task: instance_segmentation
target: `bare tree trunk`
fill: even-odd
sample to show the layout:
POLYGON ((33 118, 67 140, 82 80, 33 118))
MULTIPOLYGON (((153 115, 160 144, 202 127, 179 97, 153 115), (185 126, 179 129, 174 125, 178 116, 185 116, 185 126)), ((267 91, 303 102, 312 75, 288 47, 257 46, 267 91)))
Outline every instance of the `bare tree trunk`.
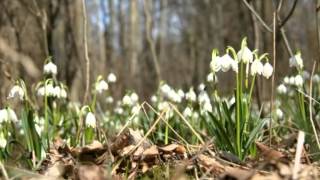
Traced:
POLYGON ((146 24, 145 22, 146 30, 146 34, 147 40, 149 44, 151 52, 152 58, 156 73, 157 79, 157 80, 158 85, 161 79, 161 75, 159 63, 157 57, 154 40, 153 41, 152 34, 152 16, 150 12, 152 12, 152 1, 148 0, 144 0, 144 10, 146 17, 146 24))
POLYGON ((130 51, 130 70, 131 76, 135 82, 134 81, 134 85, 137 79, 137 74, 139 66, 138 61, 138 53, 139 39, 140 41, 139 34, 139 28, 138 9, 137 0, 131 0, 130 3, 130 10, 131 14, 130 19, 130 47, 129 45, 130 51))
POLYGON ((166 41, 165 41, 167 37, 166 38, 167 34, 168 16, 168 0, 161 0, 160 8, 161 8, 160 25, 160 48, 159 57, 159 61, 163 61, 166 57, 166 41))

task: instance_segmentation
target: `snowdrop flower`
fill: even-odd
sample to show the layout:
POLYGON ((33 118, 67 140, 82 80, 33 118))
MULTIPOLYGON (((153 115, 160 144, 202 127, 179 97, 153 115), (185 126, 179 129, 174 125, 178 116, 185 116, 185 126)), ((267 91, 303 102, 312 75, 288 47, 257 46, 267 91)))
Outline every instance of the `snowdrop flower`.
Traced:
POLYGON ((98 83, 97 81, 96 88, 95 86, 96 91, 100 94, 104 91, 108 90, 108 85, 106 81, 102 80, 101 79, 98 83))
POLYGON ((299 87, 302 87, 303 85, 303 81, 304 81, 302 76, 301 75, 297 75, 296 77, 295 75, 294 81, 295 79, 295 83, 294 84, 299 87))
POLYGON ((106 102, 110 104, 114 102, 114 101, 113 97, 110 96, 106 98, 106 102))
POLYGON ((16 86, 13 86, 9 93, 8 98, 8 99, 17 97, 21 100, 23 100, 25 93, 24 95, 24 90, 18 85, 14 85, 16 86))
POLYGON ((207 82, 213 82, 214 80, 214 74, 212 72, 208 74, 207 77, 207 82))
POLYGON ((284 79, 284 83, 286 84, 290 84, 290 79, 287 75, 284 79))
POLYGON ((137 94, 134 92, 133 92, 130 97, 133 104, 138 102, 139 98, 137 94))
POLYGON ((5 122, 11 121, 16 122, 18 122, 18 119, 15 112, 14 113, 13 109, 9 108, 3 108, 5 109, 1 109, 0 112, 0 123, 5 122))
POLYGON ((59 86, 55 86, 53 89, 52 93, 53 95, 53 97, 60 98, 61 90, 59 86))
POLYGON ((301 69, 303 68, 303 59, 301 58, 301 54, 299 51, 298 53, 289 59, 289 63, 290 67, 295 67, 301 69))
POLYGON ((204 91, 205 90, 205 86, 202 82, 198 87, 199 92, 200 91, 204 91))
POLYGON ((172 90, 169 95, 169 97, 173 102, 180 103, 182 101, 182 97, 176 92, 173 90, 172 90))
POLYGON ((185 94, 183 90, 181 89, 179 89, 177 93, 178 93, 178 95, 182 98, 184 98, 185 94))
POLYGON ((312 77, 312 81, 315 83, 319 83, 320 81, 320 76, 317 74, 312 77))
POLYGON ((277 88, 277 92, 280 94, 286 94, 287 93, 287 89, 285 85, 284 84, 280 84, 277 88))
POLYGON ((195 102, 196 100, 196 95, 193 89, 194 88, 190 88, 188 92, 187 92, 185 96, 188 101, 195 102))
POLYGON ((95 128, 96 126, 96 119, 93 113, 92 112, 88 112, 86 116, 85 123, 87 127, 90 127, 95 128))
POLYGON ((282 119, 284 114, 283 114, 282 110, 278 108, 276 111, 276 114, 279 119, 282 119))
POLYGON ((0 136, 0 148, 5 148, 7 144, 7 142, 6 138, 5 138, 3 133, 1 131, 0 136))
POLYGON ((273 68, 268 62, 263 66, 263 70, 262 75, 268 79, 269 79, 270 75, 271 76, 273 72, 273 68))
POLYGON ((186 107, 184 111, 183 112, 183 116, 186 117, 191 117, 192 115, 192 111, 190 107, 186 107))
POLYGON ((210 63, 210 67, 212 71, 212 72, 216 72, 220 71, 221 67, 222 61, 221 57, 216 55, 217 53, 217 51, 215 50, 213 50, 212 57, 212 59, 210 63))
POLYGON ((64 99, 67 98, 67 93, 65 89, 66 88, 60 88, 60 97, 64 99))
POLYGON ((310 73, 306 71, 303 71, 302 74, 303 79, 306 80, 310 78, 310 73))
POLYGON ((129 95, 125 95, 122 100, 122 103, 125 105, 131 106, 133 103, 130 96, 129 95))
POLYGON ((261 75, 263 71, 264 67, 260 60, 256 60, 258 59, 254 60, 252 64, 251 65, 251 74, 253 77, 256 73, 257 74, 261 75))
POLYGON ((57 66, 53 63, 50 61, 50 62, 44 65, 44 72, 45 74, 49 74, 56 75, 57 73, 57 66))
POLYGON ((157 97, 158 96, 152 95, 150 99, 152 103, 156 103, 158 99, 157 97))
POLYGON ((206 101, 203 106, 203 110, 208 112, 212 112, 212 106, 210 102, 211 101, 206 101))
POLYGON ((295 77, 291 76, 289 79, 289 84, 291 85, 295 85, 295 77))
POLYGON ((162 101, 164 102, 160 102, 158 105, 159 112, 160 111, 164 111, 162 110, 170 109, 170 106, 168 102, 166 101, 162 101))
POLYGON ((241 61, 245 64, 250 63, 253 61, 253 52, 246 46, 244 46, 237 54, 239 61, 241 61))
POLYGON ((225 55, 221 57, 221 69, 223 72, 227 72, 231 67, 232 69, 233 61, 234 61, 229 54, 225 54, 225 55))
POLYGON ((35 128, 38 134, 39 134, 40 136, 43 131, 44 127, 39 125, 40 124, 35 124, 35 128))
POLYGON ((114 73, 110 73, 107 78, 108 82, 112 83, 116 82, 117 78, 114 73))
POLYGON ((131 110, 131 114, 138 114, 140 111, 140 106, 139 105, 135 105, 131 110))
POLYGON ((115 113, 119 114, 119 115, 123 114, 124 110, 122 109, 124 108, 118 107, 114 109, 115 113))
POLYGON ((161 86, 160 89, 161 93, 165 95, 168 95, 170 93, 171 89, 171 87, 167 84, 165 84, 161 86))
POLYGON ((238 62, 234 60, 232 61, 231 62, 231 66, 232 70, 236 73, 238 73, 238 62))

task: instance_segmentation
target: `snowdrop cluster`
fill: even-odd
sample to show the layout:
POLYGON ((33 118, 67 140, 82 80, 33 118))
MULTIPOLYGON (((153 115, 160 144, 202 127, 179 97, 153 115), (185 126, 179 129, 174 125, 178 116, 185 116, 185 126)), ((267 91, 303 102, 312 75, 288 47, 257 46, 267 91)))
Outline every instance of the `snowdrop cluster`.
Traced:
MULTIPOLYGON (((229 55, 230 50, 233 54, 235 54, 235 50, 231 47, 227 47, 227 53, 222 56, 219 56, 217 50, 213 50, 211 64, 210 62, 210 67, 213 74, 214 74, 220 71, 225 72, 229 71, 231 68, 234 72, 238 73, 238 69, 239 63, 242 63, 246 65, 246 74, 248 75, 250 69, 250 73, 252 76, 257 75, 262 75, 266 78, 269 79, 271 76, 273 72, 273 67, 268 61, 266 54, 264 54, 259 57, 258 56, 256 52, 257 51, 252 51, 247 47, 246 43, 246 39, 245 38, 242 42, 242 46, 241 48, 233 58, 229 55), (263 59, 267 59, 266 60, 265 64, 261 63, 263 59)), ((208 82, 212 82, 213 80, 213 75, 209 74, 207 78, 208 82)))
POLYGON ((177 91, 169 86, 168 84, 164 84, 160 86, 160 94, 164 97, 173 102, 180 103, 181 103, 185 95, 184 91, 181 89, 180 89, 177 91))
POLYGON ((284 79, 284 83, 288 85, 296 86, 298 87, 302 87, 304 83, 304 79, 302 75, 299 74, 295 76, 289 76, 291 77, 286 76, 284 79))
POLYGON ((195 102, 197 98, 196 94, 192 87, 191 87, 187 93, 185 95, 186 100, 188 100, 190 102, 195 102))
POLYGON ((46 84, 42 86, 40 86, 37 90, 37 95, 39 96, 43 96, 59 98, 65 99, 67 96, 67 92, 65 88, 61 86, 58 85, 54 86, 53 83, 49 83, 47 84, 46 84))
POLYGON ((200 105, 202 111, 205 112, 212 112, 212 107, 209 95, 208 94, 206 91, 202 90, 202 92, 201 90, 198 96, 198 101, 200 105))
POLYGON ((122 104, 126 106, 132 106, 138 103, 139 98, 137 94, 134 92, 130 93, 132 94, 126 94, 122 99, 122 104))

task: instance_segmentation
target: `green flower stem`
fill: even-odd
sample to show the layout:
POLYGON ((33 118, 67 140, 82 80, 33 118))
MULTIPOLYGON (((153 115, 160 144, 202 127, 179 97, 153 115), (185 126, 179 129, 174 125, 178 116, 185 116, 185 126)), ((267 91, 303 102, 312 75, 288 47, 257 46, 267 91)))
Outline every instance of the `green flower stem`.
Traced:
POLYGON ((236 145, 237 155, 240 159, 241 155, 241 147, 240 130, 241 129, 240 122, 240 97, 241 83, 240 79, 241 73, 240 74, 238 73, 236 77, 237 78, 236 99, 236 111, 237 109, 236 116, 236 145))

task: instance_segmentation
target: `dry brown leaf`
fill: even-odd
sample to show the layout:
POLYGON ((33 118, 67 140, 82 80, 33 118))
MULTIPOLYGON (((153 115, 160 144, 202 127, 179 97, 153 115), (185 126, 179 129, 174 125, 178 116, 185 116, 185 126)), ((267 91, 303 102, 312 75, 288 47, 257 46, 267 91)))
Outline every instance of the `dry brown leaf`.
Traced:
POLYGON ((80 165, 80 167, 78 169, 77 175, 77 179, 82 180, 105 180, 106 178, 105 172, 101 166, 93 165, 95 164, 91 164, 89 165, 80 165))
POLYGON ((261 153, 261 154, 265 159, 266 160, 270 161, 271 160, 278 160, 285 157, 286 156, 282 153, 267 146, 262 143, 258 142, 256 142, 256 144, 261 153))
POLYGON ((206 170, 207 171, 211 172, 215 174, 219 174, 223 172, 224 170, 224 166, 222 165, 214 159, 208 156, 201 154, 199 155, 198 155, 197 159, 199 160, 199 164, 204 166, 206 170))
POLYGON ((246 180, 252 177, 254 173, 254 172, 248 170, 240 169, 242 168, 231 167, 227 167, 226 166, 225 171, 221 177, 221 179, 233 179, 242 180, 246 180))

